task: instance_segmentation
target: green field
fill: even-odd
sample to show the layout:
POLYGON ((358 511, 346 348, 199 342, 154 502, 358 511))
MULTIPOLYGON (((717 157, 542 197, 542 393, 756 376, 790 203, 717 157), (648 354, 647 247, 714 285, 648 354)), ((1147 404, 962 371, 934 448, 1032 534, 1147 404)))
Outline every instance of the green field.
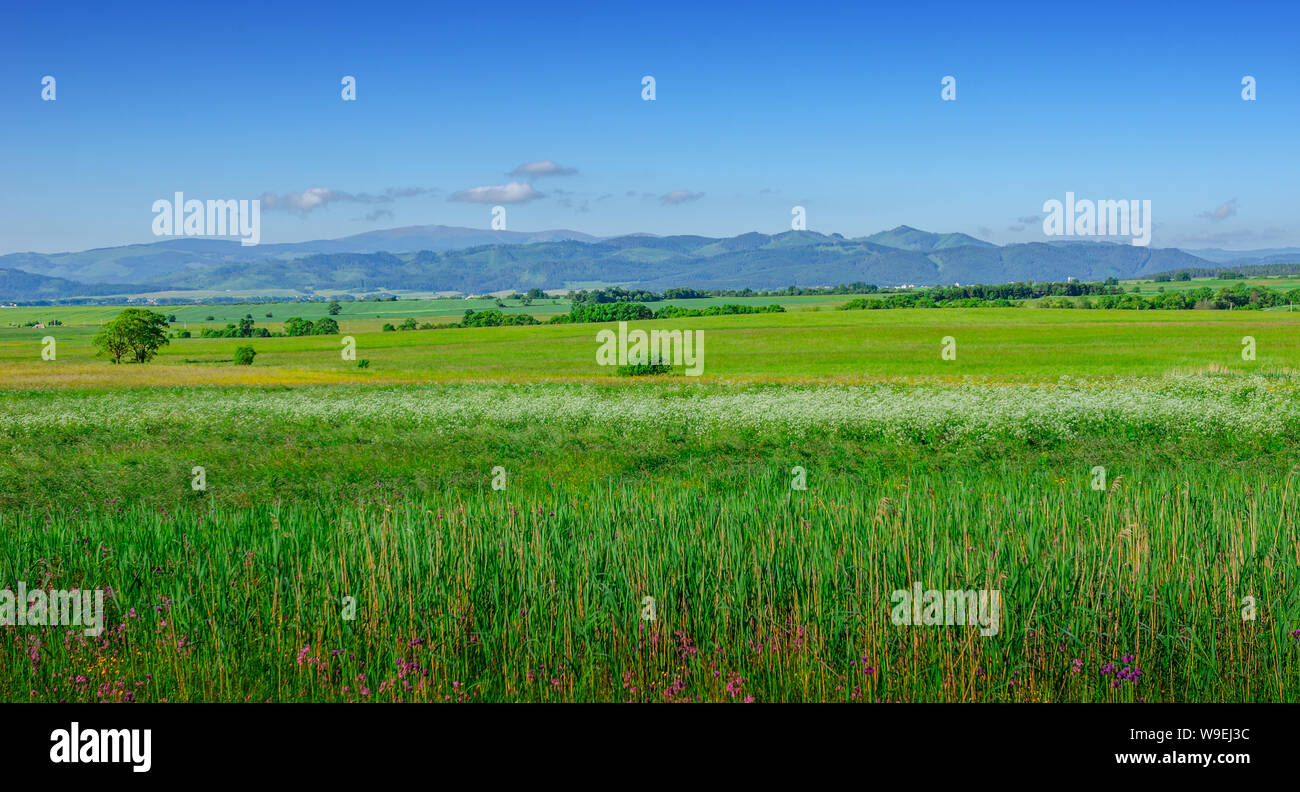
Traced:
MULTIPOLYGON (((984 308, 835 311, 839 298, 780 298, 790 312, 637 322, 634 327, 704 330, 704 375, 625 378, 595 364, 597 324, 380 332, 390 318, 457 317, 470 301, 346 304, 339 323, 369 367, 341 359, 341 337, 173 339, 152 364, 115 366, 93 354, 90 337, 117 309, 69 309, 60 328, 0 328, 0 586, 106 589, 105 633, 92 640, 77 627, 0 626, 0 674, 5 700, 684 701, 1292 701, 1300 697, 1300 314, 1252 311, 1086 311, 984 308), (894 593, 912 588, 999 592, 997 632, 983 636, 978 625, 899 625, 892 617, 894 593), (259 352, 253 366, 234 366, 233 349, 248 343, 259 352), (56 338, 56 360, 41 359, 44 336, 56 338), (1255 360, 1242 360, 1243 337, 1255 339, 1255 360), (946 336, 956 340, 955 360, 940 357, 946 336)), ((300 305, 187 307, 231 322, 244 314, 315 317, 300 305)))
MULTIPOLYGON (((466 310, 482 311, 492 309, 543 316, 568 312, 571 304, 567 299, 551 298, 535 300, 528 304, 512 299, 502 299, 504 308, 498 308, 496 299, 444 299, 405 299, 394 301, 352 301, 340 303, 342 311, 336 318, 342 322, 371 319, 400 320, 407 317, 443 322, 460 318, 466 310)), ((176 327, 194 330, 204 327, 221 327, 250 315, 261 325, 277 328, 286 318, 293 317, 314 320, 328 315, 329 302, 311 302, 207 304, 203 305, 166 305, 144 306, 166 315, 176 315, 176 327)), ((19 306, 0 309, 0 326, 22 325, 28 321, 46 323, 55 318, 66 326, 95 326, 114 317, 122 309, 118 306, 19 306)), ((669 305, 691 308, 703 307, 721 302, 749 305, 783 304, 790 310, 830 307, 847 302, 854 295, 829 295, 825 296, 733 297, 724 299, 673 299, 656 302, 657 307, 669 305)))
MULTIPOLYGON (((1120 311, 1082 311, 986 308, 982 309, 902 309, 886 311, 803 311, 775 314, 705 317, 633 323, 632 327, 703 330, 705 335, 705 369, 699 380, 776 382, 914 380, 1036 382, 1221 370, 1248 372, 1288 371, 1300 361, 1300 314, 1264 312, 1120 311), (951 336, 956 342, 957 360, 941 360, 942 339, 951 336), (1256 340, 1256 360, 1242 360, 1243 339, 1248 336, 1256 340)), ((0 385, 7 388, 161 386, 220 384, 402 383, 471 380, 615 382, 614 371, 595 365, 596 333, 602 326, 589 324, 381 332, 382 319, 350 318, 340 316, 340 335, 242 339, 172 339, 153 364, 113 367, 97 356, 91 343, 96 327, 0 328, 0 364, 9 375, 0 385), (364 371, 342 358, 342 334, 355 338, 357 358, 371 361, 364 371), (234 348, 250 344, 259 354, 252 367, 232 366, 234 348), (56 339, 56 360, 41 359, 45 336, 56 339)))
POLYGON ((1222 288, 1232 289, 1239 284, 1243 284, 1247 287, 1260 286, 1284 292, 1300 287, 1300 277, 1284 276, 1260 276, 1236 279, 1200 278, 1183 281, 1173 280, 1165 282, 1157 282, 1153 280, 1130 280, 1120 281, 1127 291, 1137 286, 1140 293, 1148 295, 1159 292, 1190 291, 1203 287, 1208 287, 1216 291, 1222 288))

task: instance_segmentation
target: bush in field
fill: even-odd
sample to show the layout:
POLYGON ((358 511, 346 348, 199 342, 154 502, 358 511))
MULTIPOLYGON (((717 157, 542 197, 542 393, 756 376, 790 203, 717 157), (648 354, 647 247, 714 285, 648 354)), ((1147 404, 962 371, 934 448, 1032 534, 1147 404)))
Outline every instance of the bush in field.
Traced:
POLYGON ((337 321, 329 317, 322 317, 315 322, 312 328, 312 335, 327 335, 339 333, 339 327, 337 321))
POLYGON ((616 371, 619 376, 638 376, 665 375, 671 373, 672 368, 669 364, 652 363, 648 364, 634 364, 619 366, 616 371))
POLYGON ((364 369, 369 368, 370 362, 368 359, 362 359, 357 362, 357 367, 364 369))
POLYGON ((255 350, 249 346, 241 346, 235 349, 234 358, 235 365, 251 365, 256 355, 255 350))
POLYGON ((644 320, 654 318, 654 312, 647 306, 639 303, 621 302, 613 303, 594 303, 586 304, 578 303, 573 306, 570 313, 570 322, 602 322, 644 320))
POLYGON ((397 329, 390 323, 385 323, 382 327, 382 332, 393 332, 397 329))
POLYGON ((485 327, 531 325, 540 324, 535 318, 528 314, 504 314, 499 311, 491 310, 476 312, 467 309, 461 322, 453 326, 466 327, 485 327))
MULTIPOLYGON (((1134 286, 1130 292, 1124 292, 1113 277, 1103 283, 1024 283, 943 287, 929 287, 912 292, 892 293, 878 299, 857 298, 838 306, 840 310, 955 307, 1022 307, 1028 299, 1038 299, 1037 306, 1044 308, 1089 308, 1132 310, 1257 310, 1288 305, 1300 297, 1300 288, 1286 292, 1238 282, 1232 288, 1222 287, 1216 291, 1207 286, 1189 291, 1158 292, 1150 297, 1140 294, 1141 286, 1134 286)), ((1172 282, 1169 277, 1157 282, 1172 282)))
POLYGON ((468 308, 460 322, 437 325, 430 323, 421 324, 418 329, 437 329, 483 327, 538 325, 543 324, 529 314, 504 314, 499 311, 491 309, 477 312, 468 308))
POLYGON ((228 324, 222 329, 204 328, 201 332, 201 338, 236 338, 271 337, 270 331, 266 328, 254 326, 254 321, 250 315, 240 319, 238 325, 228 324))
POLYGON ((101 352, 113 356, 113 363, 120 363, 124 356, 134 359, 136 363, 146 363, 154 357, 161 346, 168 344, 166 316, 146 309, 126 308, 115 318, 103 326, 92 342, 101 352))
POLYGON ((298 317, 290 317, 284 323, 284 330, 286 335, 293 337, 311 335, 314 327, 312 322, 298 317))
POLYGON ((685 308, 674 306, 666 306, 655 313, 654 318, 659 319, 740 314, 776 313, 782 313, 786 311, 780 304, 774 304, 762 306, 755 306, 736 304, 724 304, 695 309, 685 308))

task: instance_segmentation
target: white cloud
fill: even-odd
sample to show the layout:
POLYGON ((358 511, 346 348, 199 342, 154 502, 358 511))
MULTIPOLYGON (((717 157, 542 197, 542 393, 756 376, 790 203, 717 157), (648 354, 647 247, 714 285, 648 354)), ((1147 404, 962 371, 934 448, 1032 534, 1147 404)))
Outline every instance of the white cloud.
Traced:
POLYGON ((333 203, 389 204, 400 198, 412 197, 438 192, 434 189, 417 187, 399 188, 389 188, 378 194, 344 192, 325 187, 316 186, 297 192, 290 192, 278 196, 269 192, 263 193, 260 199, 262 208, 271 211, 289 211, 304 215, 333 203))
POLYGON ((660 201, 667 205, 676 205, 696 200, 702 197, 704 193, 698 193, 683 189, 670 192, 659 197, 660 201))
POLYGON ((1205 219, 1216 220, 1221 220, 1237 215, 1237 199, 1233 198, 1211 211, 1198 213, 1197 217, 1205 219))
POLYGON ((323 187, 311 187, 299 192, 290 192, 278 197, 268 191, 261 196, 261 204, 263 209, 293 211, 304 214, 335 201, 346 200, 347 194, 323 187))
POLYGON ((537 192, 530 183, 513 181, 505 185, 485 186, 474 187, 452 194, 449 200, 456 201, 478 203, 519 203, 544 197, 544 193, 537 192))
POLYGON ((577 169, 560 165, 552 160, 544 160, 526 163, 520 165, 505 175, 522 178, 533 179, 550 176, 562 176, 573 175, 577 173, 577 169))

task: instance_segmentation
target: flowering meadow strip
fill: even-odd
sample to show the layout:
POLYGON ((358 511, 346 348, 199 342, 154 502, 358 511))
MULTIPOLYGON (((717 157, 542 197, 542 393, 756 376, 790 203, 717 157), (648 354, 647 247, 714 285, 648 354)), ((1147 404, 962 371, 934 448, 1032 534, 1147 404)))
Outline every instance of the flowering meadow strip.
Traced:
POLYGON ((964 384, 946 385, 795 386, 645 385, 636 386, 471 384, 376 387, 323 386, 292 389, 175 389, 102 392, 12 393, 0 396, 0 433, 26 437, 48 431, 147 432, 154 428, 184 426, 202 432, 238 422, 465 429, 487 424, 508 426, 544 424, 573 429, 584 427, 660 429, 704 433, 725 429, 771 435, 834 433, 904 443, 950 444, 981 441, 1060 442, 1086 436, 1184 438, 1300 438, 1300 385, 1286 378, 1172 375, 1160 378, 1063 383, 1049 386, 964 384))

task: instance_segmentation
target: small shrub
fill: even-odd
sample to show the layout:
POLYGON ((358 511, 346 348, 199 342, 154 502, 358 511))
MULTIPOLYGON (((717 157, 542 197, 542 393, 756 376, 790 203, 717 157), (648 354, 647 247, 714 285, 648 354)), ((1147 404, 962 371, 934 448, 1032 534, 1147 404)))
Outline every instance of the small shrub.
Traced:
POLYGON ((368 359, 362 359, 357 362, 357 367, 364 369, 369 368, 370 362, 368 359))
POLYGON ((616 371, 619 376, 636 376, 665 375, 671 373, 672 366, 667 364, 652 363, 650 364, 635 364, 619 366, 616 371))
POLYGON ((249 346, 242 346, 235 349, 234 359, 235 365, 251 365, 256 354, 255 350, 249 346))

